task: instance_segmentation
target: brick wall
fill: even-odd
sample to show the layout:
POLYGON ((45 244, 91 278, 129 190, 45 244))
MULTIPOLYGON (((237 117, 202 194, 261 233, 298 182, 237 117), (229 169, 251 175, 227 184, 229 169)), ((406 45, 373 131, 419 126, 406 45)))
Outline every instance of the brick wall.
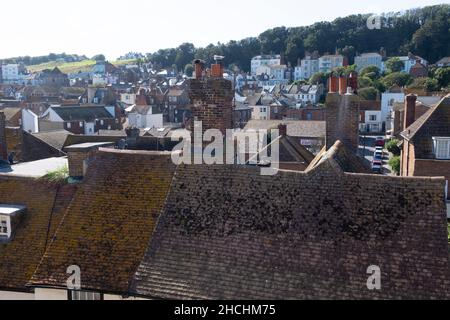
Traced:
POLYGON ((6 128, 6 135, 7 147, 8 155, 12 153, 16 154, 14 155, 14 161, 18 161, 21 160, 22 146, 22 132, 23 132, 21 128, 6 128))
POLYGON ((234 97, 231 82, 222 78, 204 78, 202 79, 191 79, 190 82, 189 96, 191 100, 192 105, 191 109, 194 120, 203 122, 203 131, 210 129, 220 129, 224 135, 226 133, 226 129, 233 129, 233 110, 232 101, 234 97))
POLYGON ((330 149, 335 143, 338 140, 342 141, 349 149, 356 153, 358 149, 359 141, 358 134, 359 136, 359 119, 360 115, 359 108, 359 98, 355 95, 340 95, 337 93, 328 93, 326 101, 326 120, 327 124, 326 133, 326 143, 327 149, 330 149))
POLYGON ((445 177, 446 180, 450 182, 450 160, 443 160, 421 159, 414 159, 414 176, 424 176, 445 177))

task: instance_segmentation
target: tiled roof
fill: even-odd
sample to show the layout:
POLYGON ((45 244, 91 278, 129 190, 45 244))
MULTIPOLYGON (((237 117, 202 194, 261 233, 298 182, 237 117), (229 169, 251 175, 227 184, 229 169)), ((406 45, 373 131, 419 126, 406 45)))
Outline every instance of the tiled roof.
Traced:
POLYGON ((61 220, 65 210, 67 208, 75 190, 75 186, 67 186, 59 187, 40 180, 5 177, 0 177, 0 204, 21 205, 26 206, 26 211, 23 215, 24 218, 17 228, 14 238, 9 242, 5 244, 0 244, 0 290, 23 291, 27 290, 26 285, 36 269, 44 253, 48 238, 52 236, 61 220))
POLYGON ((57 130, 59 131, 54 131, 35 133, 32 134, 33 136, 47 144, 57 150, 62 151, 65 142, 70 134, 70 132, 63 130, 57 130))
POLYGON ((317 166, 325 161, 330 161, 337 167, 341 170, 348 173, 361 173, 368 174, 373 172, 365 165, 364 160, 348 150, 342 142, 338 141, 330 150, 326 150, 325 146, 314 159, 310 161, 308 166, 307 171, 313 170, 317 166))
POLYGON ((21 108, 9 107, 5 107, 7 108, 0 108, 0 112, 3 112, 5 114, 6 120, 6 121, 10 121, 17 113, 21 112, 21 108))
POLYGON ((99 152, 89 169, 73 200, 42 261, 32 279, 31 284, 38 286, 65 287, 67 278, 66 270, 69 265, 77 265, 81 268, 82 280, 82 288, 114 293, 124 293, 128 291, 129 282, 144 254, 168 192, 174 169, 170 156, 146 152, 103 151, 99 152))
POLYGON ((143 261, 136 272, 130 293, 149 297, 167 299, 381 299, 450 298, 449 266, 445 214, 443 180, 430 178, 404 178, 344 173, 329 156, 309 172, 281 172, 274 177, 261 176, 258 168, 219 165, 211 166, 195 165, 178 167, 167 202, 143 261), (380 266, 382 274, 382 291, 367 289, 368 266, 380 266))
POLYGON ((445 96, 438 104, 432 107, 409 127, 404 131, 401 134, 402 137, 409 141, 413 140, 417 137, 428 136, 431 134, 438 136, 450 136, 450 126, 448 125, 450 122, 450 95, 445 96))
POLYGON ((293 121, 271 120, 250 120, 245 127, 244 130, 267 130, 279 128, 278 127, 279 124, 287 124, 288 136, 308 138, 320 138, 325 137, 326 131, 326 121, 293 121))

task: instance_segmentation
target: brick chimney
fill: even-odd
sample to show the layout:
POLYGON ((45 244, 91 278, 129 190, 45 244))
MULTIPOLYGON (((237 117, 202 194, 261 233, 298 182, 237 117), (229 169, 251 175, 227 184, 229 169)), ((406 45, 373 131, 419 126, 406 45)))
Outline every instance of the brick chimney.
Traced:
POLYGON ((360 101, 358 96, 351 93, 348 93, 344 95, 337 93, 328 93, 326 100, 326 148, 329 149, 339 140, 356 154, 358 152, 359 140, 359 135, 360 101))
POLYGON ((339 78, 335 76, 331 75, 333 76, 330 76, 328 85, 329 89, 329 93, 334 93, 339 92, 339 78))
MULTIPOLYGON (((191 106, 193 121, 202 121, 202 128, 203 132, 209 129, 218 129, 225 135, 227 129, 233 129, 233 101, 234 95, 232 82, 223 78, 223 69, 221 63, 217 63, 212 65, 211 75, 207 69, 205 76, 189 80, 189 95, 191 102, 191 106)), ((216 56, 215 61, 221 60, 222 57, 216 56)), ((196 70, 200 71, 200 66, 196 66, 196 70)), ((194 130, 191 124, 190 130, 194 130)))
POLYGON ((347 78, 344 76, 340 76, 339 79, 339 92, 342 96, 343 95, 347 93, 347 78))
POLYGON ((67 153, 68 158, 69 174, 70 178, 80 180, 85 176, 87 169, 89 165, 89 162, 100 147, 106 148, 115 146, 113 142, 101 142, 97 143, 86 143, 68 146, 64 148, 67 153))
POLYGON ((204 66, 204 62, 201 60, 198 59, 194 61, 195 73, 195 79, 201 79, 203 76, 204 66))
POLYGON ((408 128, 409 126, 415 122, 415 110, 417 98, 417 96, 413 94, 408 94, 410 95, 407 95, 405 100, 404 121, 404 129, 408 128))
POLYGON ((279 136, 287 136, 287 125, 285 124, 279 124, 278 127, 279 132, 279 136))
POLYGON ((2 112, 0 112, 0 160, 4 160, 6 161, 8 157, 7 150, 6 130, 6 117, 4 113, 2 112))

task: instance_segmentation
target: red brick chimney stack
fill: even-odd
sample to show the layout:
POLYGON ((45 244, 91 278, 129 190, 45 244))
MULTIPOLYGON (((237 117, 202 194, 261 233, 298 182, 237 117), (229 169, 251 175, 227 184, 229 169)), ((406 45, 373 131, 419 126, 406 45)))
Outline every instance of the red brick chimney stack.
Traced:
POLYGON ((343 95, 347 93, 347 78, 344 76, 340 76, 339 79, 339 92, 342 96, 343 95))
POLYGON ((339 91, 339 78, 333 75, 329 77, 329 93, 335 93, 339 91))
POLYGON ((224 57, 215 55, 217 56, 214 56, 215 62, 215 64, 212 64, 211 67, 211 76, 214 77, 220 78, 223 77, 223 70, 222 61, 224 57))
POLYGON ((194 61, 195 67, 195 78, 197 79, 201 79, 203 76, 204 67, 204 63, 203 61, 198 59, 194 61))
POLYGON ((0 160, 4 160, 6 161, 8 157, 7 150, 6 131, 6 117, 4 113, 2 112, 0 112, 0 160))
POLYGON ((404 121, 404 129, 408 128, 409 126, 415 122, 415 110, 417 98, 417 96, 413 94, 408 94, 410 95, 407 95, 405 100, 404 121))

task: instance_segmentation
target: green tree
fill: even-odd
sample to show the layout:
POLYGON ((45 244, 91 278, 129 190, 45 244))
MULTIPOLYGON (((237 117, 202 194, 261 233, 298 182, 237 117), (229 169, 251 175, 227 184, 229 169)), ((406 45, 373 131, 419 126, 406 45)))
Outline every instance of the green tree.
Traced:
POLYGON ((415 79, 412 84, 408 86, 408 88, 412 88, 423 89, 427 91, 428 92, 438 91, 440 88, 438 80, 436 79, 431 78, 427 77, 421 77, 416 79, 415 79))
POLYGON ((191 64, 187 64, 184 69, 184 72, 186 76, 191 77, 192 77, 194 69, 193 65, 191 64))
POLYGON ((367 77, 371 79, 373 81, 380 78, 381 74, 381 72, 379 68, 374 65, 370 65, 362 69, 359 74, 361 78, 362 77, 367 77))
POLYGON ((373 87, 366 87, 368 88, 363 88, 358 90, 358 94, 361 99, 364 100, 373 100, 371 101, 377 100, 378 94, 379 93, 377 89, 373 87))
POLYGON ((436 80, 437 80, 440 87, 447 87, 450 83, 450 67, 445 67, 447 68, 440 68, 436 70, 434 75, 436 80))
POLYGON ((390 152, 395 156, 399 156, 401 152, 401 150, 398 145, 399 145, 400 142, 396 139, 391 139, 386 145, 386 149, 390 152))
POLYGON ((358 82, 359 88, 362 88, 373 87, 373 81, 368 77, 367 76, 363 76, 358 78, 358 82))
POLYGON ((325 86, 327 85, 328 77, 328 76, 326 73, 320 72, 315 74, 309 79, 309 84, 322 84, 325 86))
POLYGON ((388 163, 389 165, 392 169, 395 174, 399 175, 400 171, 400 156, 396 156, 392 158, 391 158, 388 163))
POLYGON ((399 72, 403 70, 405 66, 404 62, 399 59, 401 58, 395 57, 388 59, 385 64, 390 73, 397 72, 399 72))
POLYGON ((383 77, 382 82, 386 88, 390 88, 394 86, 404 87, 412 83, 413 79, 412 76, 406 73, 399 72, 395 72, 387 75, 388 76, 383 77))
POLYGON ((102 54, 97 54, 99 55, 94 55, 96 56, 92 57, 92 60, 99 61, 105 61, 106 59, 104 55, 102 54))

